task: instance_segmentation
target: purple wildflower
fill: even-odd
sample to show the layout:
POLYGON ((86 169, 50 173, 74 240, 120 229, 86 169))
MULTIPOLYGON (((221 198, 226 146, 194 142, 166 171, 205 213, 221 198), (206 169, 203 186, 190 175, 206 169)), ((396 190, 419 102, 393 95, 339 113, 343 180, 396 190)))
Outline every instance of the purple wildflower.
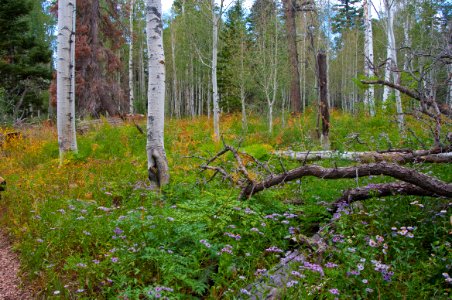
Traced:
POLYGON ((320 265, 311 263, 309 262, 304 262, 304 268, 312 271, 320 273, 323 277, 324 273, 323 269, 320 265))
POLYGON ((292 281, 287 282, 286 286, 289 287, 291 287, 299 283, 297 282, 299 281, 294 280, 290 280, 292 281))
POLYGON ((122 230, 118 227, 117 227, 114 229, 114 233, 117 235, 121 235, 124 231, 122 230))
POLYGON ((218 254, 221 255, 223 253, 228 253, 232 255, 233 254, 232 249, 233 247, 231 245, 227 244, 228 245, 224 245, 226 246, 220 250, 222 251, 218 254))
POLYGON ((201 243, 207 247, 207 248, 211 248, 211 246, 207 241, 203 239, 204 240, 200 240, 200 244, 201 243))
POLYGON ((377 247, 377 243, 372 239, 370 239, 369 242, 369 246, 373 247, 377 247))
POLYGON ((244 289, 242 289, 239 291, 243 294, 251 296, 251 294, 248 290, 244 289))
POLYGON ((339 295, 339 290, 335 288, 331 289, 330 288, 329 292, 334 295, 339 295))
POLYGON ((262 269, 257 269, 254 274, 255 276, 259 276, 265 274, 267 271, 268 270, 264 268, 262 269))
POLYGON ((327 262, 325 265, 325 267, 330 268, 334 268, 338 266, 337 264, 331 262, 327 262))
POLYGON ((268 252, 278 253, 282 253, 284 251, 279 248, 275 246, 271 246, 271 247, 266 249, 265 251, 268 252))
POLYGON ((113 263, 117 263, 119 260, 119 258, 117 257, 112 257, 111 260, 113 263))

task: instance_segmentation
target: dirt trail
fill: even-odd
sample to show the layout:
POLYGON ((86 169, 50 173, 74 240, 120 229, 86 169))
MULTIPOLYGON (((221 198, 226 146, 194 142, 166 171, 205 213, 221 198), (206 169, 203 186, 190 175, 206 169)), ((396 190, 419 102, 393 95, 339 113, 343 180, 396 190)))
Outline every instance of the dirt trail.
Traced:
POLYGON ((11 248, 11 244, 3 232, 0 231, 0 300, 21 300, 32 299, 31 294, 27 291, 20 288, 21 284, 21 281, 17 274, 20 268, 20 264, 17 255, 13 252, 11 248))

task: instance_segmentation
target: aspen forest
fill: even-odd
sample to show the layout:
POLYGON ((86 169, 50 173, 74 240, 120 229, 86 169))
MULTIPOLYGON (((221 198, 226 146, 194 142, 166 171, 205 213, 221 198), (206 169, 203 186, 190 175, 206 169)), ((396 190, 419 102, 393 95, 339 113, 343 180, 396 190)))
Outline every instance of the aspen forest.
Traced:
POLYGON ((452 0, 0 0, 0 299, 329 299, 452 299, 452 0))

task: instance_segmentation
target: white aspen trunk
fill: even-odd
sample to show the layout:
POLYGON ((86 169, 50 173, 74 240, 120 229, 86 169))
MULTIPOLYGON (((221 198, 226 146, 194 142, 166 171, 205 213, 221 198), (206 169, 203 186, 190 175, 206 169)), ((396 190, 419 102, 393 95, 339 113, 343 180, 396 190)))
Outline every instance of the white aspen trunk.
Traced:
POLYGON ((214 142, 218 142, 220 138, 220 133, 219 122, 220 114, 219 99, 217 79, 217 63, 218 41, 218 32, 219 28, 220 16, 215 13, 215 0, 212 0, 211 4, 212 16, 212 57, 211 70, 212 90, 213 112, 214 138, 213 136, 214 142))
POLYGON ((58 140, 60 156, 60 163, 62 163, 64 158, 64 154, 69 151, 77 152, 77 147, 75 121, 75 20, 76 4, 75 0, 58 0, 58 34, 57 41, 58 45, 57 52, 57 118, 58 140))
POLYGON ((211 79, 208 84, 207 94, 208 92, 207 101, 207 116, 210 121, 211 115, 211 98, 212 100, 211 92, 211 79))
POLYGON ((273 103, 269 101, 268 105, 269 113, 268 112, 269 116, 268 116, 269 118, 268 120, 269 124, 269 133, 272 134, 273 130, 273 103))
MULTIPOLYGON (((373 35, 371 13, 372 5, 371 0, 364 0, 363 8, 364 10, 365 36, 364 47, 365 55, 364 68, 364 72, 366 77, 374 77, 373 63, 374 65, 373 40, 373 35)), ((365 92, 364 103, 366 110, 368 110, 371 116, 374 117, 375 115, 375 103, 374 94, 375 94, 373 85, 369 85, 365 92)))
POLYGON ((161 0, 147 0, 146 5, 146 18, 147 22, 146 26, 148 53, 148 72, 149 76, 148 85, 148 103, 147 126, 147 146, 146 146, 148 162, 148 173, 150 181, 160 187, 169 182, 169 170, 164 147, 164 116, 165 94, 165 68, 164 64, 165 58, 164 54, 162 32, 163 34, 162 11, 161 0))
POLYGON ((134 114, 134 86, 133 73, 134 75, 133 68, 133 36, 134 32, 133 23, 134 5, 135 1, 134 0, 130 0, 130 5, 129 26, 130 35, 129 56, 129 112, 130 114, 134 114))
MULTIPOLYGON (((395 84, 400 84, 400 72, 398 72, 397 63, 397 57, 395 39, 393 27, 394 19, 394 0, 385 0, 384 3, 387 14, 387 29, 388 48, 387 46, 388 60, 386 66, 385 80, 389 80, 391 75, 393 76, 393 80, 395 84)), ((404 119, 400 91, 396 90, 395 89, 396 106, 398 125, 401 132, 405 131, 404 130, 404 119)), ((389 95, 389 88, 385 85, 384 93, 383 102, 386 102, 389 95)))
POLYGON ((404 61, 404 71, 408 71, 410 70, 412 66, 411 57, 411 48, 412 44, 411 39, 409 32, 411 28, 411 19, 409 15, 407 15, 405 19, 404 26, 404 46, 408 48, 405 50, 404 61))
MULTIPOLYGON (((143 102, 145 98, 146 93, 145 74, 144 58, 143 56, 144 50, 143 46, 144 46, 142 42, 140 42, 139 64, 139 68, 140 72, 139 73, 139 84, 140 98, 140 102, 143 102)), ((145 105, 142 106, 145 107, 145 105)))

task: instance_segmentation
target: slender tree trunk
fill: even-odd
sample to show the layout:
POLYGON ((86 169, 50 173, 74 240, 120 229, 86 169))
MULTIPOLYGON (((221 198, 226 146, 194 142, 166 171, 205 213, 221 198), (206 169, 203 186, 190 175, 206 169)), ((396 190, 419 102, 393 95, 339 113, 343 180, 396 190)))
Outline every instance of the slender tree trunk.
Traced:
POLYGON ((175 43, 175 38, 174 25, 173 21, 170 28, 171 42, 171 47, 172 69, 172 92, 174 107, 174 111, 177 118, 181 117, 180 109, 180 105, 178 88, 177 73, 176 64, 175 43))
MULTIPOLYGON (((363 8, 364 10, 365 36, 364 47, 365 51, 364 64, 364 72, 366 77, 374 77, 374 69, 373 39, 372 22, 371 13, 372 5, 371 0, 364 0, 363 8)), ((371 116, 375 116, 375 111, 374 86, 371 85, 366 89, 364 98, 364 102, 365 108, 369 111, 371 116)))
POLYGON ((148 173, 150 181, 160 187, 169 182, 169 170, 164 147, 164 120, 165 88, 165 68, 164 64, 165 58, 163 48, 163 40, 162 36, 163 30, 161 0, 147 0, 146 5, 146 15, 147 23, 146 30, 147 34, 148 56, 148 71, 149 75, 148 84, 148 104, 147 127, 147 141, 148 173))
POLYGON ((448 72, 448 85, 447 102, 448 106, 452 109, 452 64, 449 64, 447 68, 448 72))
MULTIPOLYGON (((400 73, 397 67, 397 57, 395 39, 393 27, 394 19, 394 0, 384 0, 384 3, 387 14, 387 35, 388 45, 387 50, 388 56, 388 60, 386 64, 385 80, 389 81, 391 74, 395 84, 400 84, 400 73)), ((404 130, 404 120, 402 104, 401 100, 400 91, 396 90, 395 91, 397 118, 400 131, 403 132, 404 130)), ((387 100, 389 95, 389 87, 385 86, 383 100, 384 104, 387 100)))
POLYGON ((320 98, 319 96, 320 102, 320 114, 322 121, 322 125, 321 142, 324 149, 327 150, 329 149, 329 128, 330 123, 329 112, 328 101, 327 97, 328 93, 327 89, 328 85, 326 55, 325 53, 320 52, 317 57, 318 73, 318 82, 319 90, 320 98))
POLYGON ((130 0, 130 5, 129 26, 130 37, 129 56, 129 112, 130 114, 134 114, 134 83, 133 76, 134 72, 133 67, 133 43, 134 36, 133 38, 134 32, 133 20, 134 10, 134 6, 135 0, 130 0))
MULTIPOLYGON (((452 63, 450 63, 447 68, 448 72, 448 91, 447 95, 448 99, 447 103, 450 109, 452 109, 452 63)), ((452 18, 448 23, 449 30, 446 38, 448 46, 448 49, 449 53, 452 53, 452 18)))
POLYGON ((245 133, 247 130, 247 123, 246 108, 245 99, 246 101, 245 87, 245 83, 244 64, 245 46, 243 38, 245 38, 242 36, 240 51, 240 81, 240 95, 242 114, 242 129, 245 133))
POLYGON ((75 121, 75 21, 76 5, 75 0, 59 0, 58 5, 58 35, 57 40, 58 44, 57 55, 57 118, 58 140, 60 155, 60 162, 62 163, 65 152, 72 151, 77 153, 77 147, 75 121))
POLYGON ((406 48, 404 58, 404 71, 408 71, 412 69, 412 65, 411 46, 412 46, 410 34, 411 24, 411 20, 410 15, 407 15, 405 19, 404 26, 404 45, 406 48))
POLYGON ((212 0, 211 4, 212 14, 212 62, 211 66, 212 86, 213 115, 214 135, 214 141, 218 142, 220 138, 220 129, 219 124, 220 114, 219 99, 217 79, 217 67, 218 45, 218 33, 221 14, 217 15, 215 11, 215 2, 216 1, 212 0))

